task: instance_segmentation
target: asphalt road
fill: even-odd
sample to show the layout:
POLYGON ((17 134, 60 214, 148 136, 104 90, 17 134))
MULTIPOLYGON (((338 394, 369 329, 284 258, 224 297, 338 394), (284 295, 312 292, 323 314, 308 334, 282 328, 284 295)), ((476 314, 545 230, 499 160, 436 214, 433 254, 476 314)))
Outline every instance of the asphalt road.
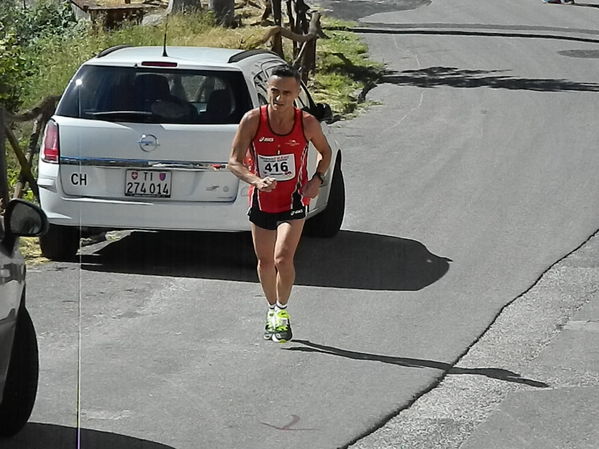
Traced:
MULTIPOLYGON (((265 305, 255 278, 247 235, 181 235, 140 233, 86 248, 79 264, 53 263, 29 269, 29 307, 39 334, 42 372, 39 394, 30 425, 6 448, 62 448, 81 440, 88 447, 163 449, 234 448, 343 448, 376 428, 434 386, 491 323, 503 306, 529 288, 550 265, 581 243, 598 228, 599 155, 595 127, 599 87, 599 1, 573 6, 543 4, 540 0, 410 2, 412 8, 390 13, 390 3, 407 6, 409 2, 379 2, 364 21, 379 30, 379 34, 364 34, 373 58, 387 63, 389 74, 367 97, 379 103, 358 118, 334 126, 343 151, 348 203, 342 234, 331 240, 304 239, 297 258, 298 283, 290 306, 296 341, 283 346, 261 341, 265 305)), ((479 366, 471 372, 493 372, 493 366, 479 366)))

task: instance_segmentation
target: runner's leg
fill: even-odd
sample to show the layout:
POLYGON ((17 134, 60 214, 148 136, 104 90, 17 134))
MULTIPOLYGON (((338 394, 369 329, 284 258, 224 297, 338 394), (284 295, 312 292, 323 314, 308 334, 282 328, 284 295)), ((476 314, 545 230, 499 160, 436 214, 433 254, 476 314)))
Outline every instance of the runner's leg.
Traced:
POLYGON ((269 304, 274 305, 277 299, 277 291, 276 287, 277 281, 277 275, 274 256, 277 234, 277 230, 268 230, 251 223, 251 228, 254 247, 258 261, 257 270, 258 276, 265 296, 269 304))
POLYGON ((282 304, 287 304, 295 279, 294 257, 302 232, 305 220, 303 219, 297 219, 282 223, 278 226, 274 251, 274 261, 277 273, 276 282, 276 292, 278 301, 282 304))

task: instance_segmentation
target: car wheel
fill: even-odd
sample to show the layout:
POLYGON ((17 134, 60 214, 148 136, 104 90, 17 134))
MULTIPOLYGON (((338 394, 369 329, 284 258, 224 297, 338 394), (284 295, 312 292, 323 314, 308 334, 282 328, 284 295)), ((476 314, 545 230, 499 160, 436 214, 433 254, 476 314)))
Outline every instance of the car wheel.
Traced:
POLYGON ((14 435, 22 429, 30 417, 36 397, 38 382, 39 366, 37 341, 34 327, 27 309, 22 305, 19 312, 15 333, 10 362, 0 410, 0 436, 7 437, 14 435))
POLYGON ((80 232, 77 227, 50 225, 48 232, 40 237, 40 246, 42 255, 48 259, 60 261, 68 260, 72 260, 75 256, 79 247, 80 232))
POLYGON ((341 168, 341 160, 339 157, 336 162, 333 174, 327 206, 325 210, 308 220, 305 225, 305 231, 308 236, 317 237, 332 237, 337 234, 341 226, 343 220, 345 208, 345 189, 343 175, 341 168))

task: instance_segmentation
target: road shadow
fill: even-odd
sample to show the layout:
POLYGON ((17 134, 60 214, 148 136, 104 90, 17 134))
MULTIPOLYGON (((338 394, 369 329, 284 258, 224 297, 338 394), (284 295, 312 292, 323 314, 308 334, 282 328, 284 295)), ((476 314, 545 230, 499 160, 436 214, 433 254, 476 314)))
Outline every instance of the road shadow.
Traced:
POLYGON ((579 50, 573 49, 575 50, 566 50, 558 51, 557 53, 563 56, 578 58, 595 59, 599 59, 599 50, 586 50, 588 49, 579 50))
MULTIPOLYGON (((439 280, 449 269, 450 259, 432 254, 421 242, 390 236, 348 231, 342 231, 332 239, 303 238, 296 254, 297 285, 375 290, 390 290, 413 291, 419 290, 439 280)), ((81 255, 81 268, 85 270, 142 274, 148 275, 186 277, 253 282, 257 281, 255 269, 256 261, 249 233, 155 232, 133 232, 128 236, 111 243, 92 253, 81 255)))
POLYGON ((589 35, 599 35, 599 30, 595 29, 536 25, 500 24, 466 23, 430 22, 426 23, 387 23, 365 22, 364 25, 374 29, 380 28, 388 32, 388 34, 421 34, 421 32, 428 32, 432 34, 452 35, 453 34, 462 35, 464 31, 468 35, 498 37, 516 37, 547 38, 556 39, 568 37, 562 33, 573 33, 589 35), (523 35, 519 32, 530 32, 530 33, 523 35), (531 32, 540 32, 535 35, 531 32))
POLYGON ((575 91, 599 92, 599 83, 584 83, 561 79, 523 78, 519 78, 506 75, 507 70, 471 70, 452 67, 429 67, 417 70, 405 70, 401 72, 390 72, 380 77, 380 83, 388 83, 405 86, 413 86, 425 88, 433 88, 441 86, 446 86, 458 88, 473 88, 486 87, 496 89, 523 90, 550 92, 575 91))
POLYGON ((3 449, 67 449, 71 448, 98 449, 174 449, 173 447, 150 441, 113 433, 81 428, 80 445, 78 443, 77 428, 51 424, 35 423, 28 423, 21 432, 12 438, 0 441, 3 449))
POLYGON ((376 2, 364 0, 365 1, 357 0, 350 1, 344 0, 319 0, 319 6, 332 12, 330 15, 341 19, 355 21, 361 18, 375 14, 382 13, 416 9, 420 7, 431 5, 432 0, 388 0, 385 2, 376 1, 376 2))
POLYGON ((362 360, 373 361, 405 367, 418 368, 431 368, 438 369, 448 374, 461 375, 479 375, 498 380, 514 383, 524 384, 532 387, 541 388, 547 388, 551 386, 547 383, 525 378, 519 374, 508 370, 497 368, 463 368, 442 362, 430 360, 388 356, 351 351, 314 343, 307 340, 302 340, 294 339, 293 342, 303 345, 286 348, 283 350, 311 353, 319 353, 357 360, 362 360))
POLYGON ((599 4, 578 3, 577 3, 577 2, 569 6, 585 7, 594 8, 599 8, 599 4))
MULTIPOLYGON (((480 26, 475 24, 469 25, 442 24, 442 27, 436 25, 440 24, 420 24, 428 29, 413 28, 416 24, 391 24, 365 23, 364 26, 355 27, 339 26, 329 26, 324 29, 331 30, 335 29, 350 31, 360 34, 397 35, 451 36, 488 37, 532 39, 556 40, 595 43, 599 43, 598 39, 562 34, 554 34, 522 32, 484 31, 471 30, 472 27, 476 28, 491 29, 515 29, 511 26, 504 27, 496 25, 480 26), (457 28, 463 28, 462 30, 458 29, 441 29, 446 27, 457 28)), ((579 31, 583 34, 597 34, 597 32, 592 30, 562 29, 558 28, 555 30, 563 30, 569 32, 577 32, 579 31)), ((517 28, 528 29, 532 27, 524 26, 516 27, 517 28)))

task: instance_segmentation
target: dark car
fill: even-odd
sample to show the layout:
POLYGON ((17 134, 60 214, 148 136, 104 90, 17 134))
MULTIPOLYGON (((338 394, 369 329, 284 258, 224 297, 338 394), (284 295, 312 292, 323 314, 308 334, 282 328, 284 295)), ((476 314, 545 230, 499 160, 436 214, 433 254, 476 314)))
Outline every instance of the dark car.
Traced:
POLYGON ((24 260, 18 248, 18 237, 23 236, 39 236, 47 230, 48 222, 45 213, 37 206, 26 201, 15 199, 9 203, 4 214, 0 221, 0 437, 10 437, 23 428, 30 416, 36 396, 39 370, 37 341, 34 327, 25 305, 25 287, 26 269, 24 260))

